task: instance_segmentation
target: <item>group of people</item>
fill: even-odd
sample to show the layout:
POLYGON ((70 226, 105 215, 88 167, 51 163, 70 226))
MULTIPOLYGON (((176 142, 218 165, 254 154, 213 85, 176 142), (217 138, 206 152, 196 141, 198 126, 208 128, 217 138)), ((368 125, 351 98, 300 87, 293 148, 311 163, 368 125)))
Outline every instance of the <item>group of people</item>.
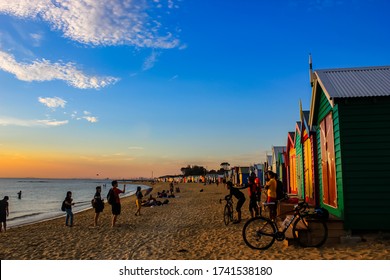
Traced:
MULTIPOLYGON (((121 207, 120 194, 125 193, 126 189, 126 185, 125 184, 122 190, 118 188, 118 182, 115 180, 111 182, 112 187, 109 192, 107 199, 111 207, 112 218, 111 221, 111 226, 115 227, 118 217, 121 213, 121 207)), ((95 211, 94 220, 94 227, 98 226, 98 221, 100 214, 104 209, 104 199, 101 194, 101 186, 96 186, 96 192, 92 200, 92 205, 95 211)), ((72 192, 68 191, 65 198, 64 202, 64 206, 66 214, 65 225, 72 227, 73 225, 73 216, 72 207, 74 204, 72 196, 72 192)), ((135 216, 141 215, 142 198, 143 198, 142 190, 140 186, 138 186, 135 195, 136 209, 135 216)))
MULTIPOLYGON (((240 190, 248 188, 249 202, 249 211, 252 217, 258 216, 260 214, 261 208, 260 204, 262 192, 262 187, 259 179, 253 172, 248 179, 248 183, 242 187, 235 187, 231 181, 224 181, 224 183, 228 189, 230 198, 234 196, 237 200, 236 207, 237 215, 237 219, 232 223, 240 223, 242 216, 241 209, 246 200, 244 193, 240 190)), ((266 202, 270 210, 270 218, 275 220, 277 213, 277 178, 275 173, 269 170, 266 174, 266 182, 264 188, 266 191, 267 198, 265 202, 266 202)))

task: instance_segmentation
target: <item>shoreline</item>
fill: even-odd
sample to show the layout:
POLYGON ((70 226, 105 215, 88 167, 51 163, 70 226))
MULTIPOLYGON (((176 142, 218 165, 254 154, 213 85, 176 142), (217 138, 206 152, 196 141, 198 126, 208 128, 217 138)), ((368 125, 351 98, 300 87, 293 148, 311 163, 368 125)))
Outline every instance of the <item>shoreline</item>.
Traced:
MULTIPOLYGON (((182 191, 174 198, 170 199, 167 205, 151 207, 142 207, 140 216, 135 216, 135 197, 131 196, 121 199, 122 212, 117 221, 117 227, 111 229, 111 207, 106 204, 105 208, 99 219, 99 227, 92 227, 94 211, 90 209, 74 215, 75 227, 64 227, 64 216, 52 220, 39 223, 11 229, 6 232, 0 233, 0 259, 5 260, 191 260, 332 260, 390 260, 390 240, 373 235, 365 235, 366 242, 361 242, 354 244, 339 244, 317 248, 302 248, 294 246, 287 246, 282 242, 275 242, 272 247, 264 251, 253 250, 246 246, 242 237, 242 229, 245 221, 249 219, 248 199, 243 206, 243 222, 239 224, 230 224, 226 227, 223 222, 223 204, 218 201, 227 194, 227 190, 222 186, 189 183, 178 185, 182 191)), ((169 183, 159 183, 147 186, 153 187, 152 195, 156 196, 156 192, 169 189, 169 183)))
MULTIPOLYGON (((39 223, 48 222, 56 219, 65 218, 66 214, 65 212, 60 212, 59 214, 55 214, 55 216, 50 217, 35 221, 28 221, 18 224, 10 226, 8 224, 9 220, 7 220, 7 230, 10 229, 18 228, 30 225, 39 224, 39 223)), ((85 211, 91 210, 94 208, 91 206, 86 207, 88 208, 81 209, 77 211, 73 211, 74 216, 75 215, 81 213, 85 211)), ((121 195, 121 199, 123 199, 135 195, 135 191, 133 192, 129 192, 129 193, 122 196, 121 195)), ((131 185, 137 186, 141 186, 143 191, 144 190, 148 189, 151 187, 147 185, 137 184, 133 184, 131 185)), ((106 203, 106 198, 104 197, 106 207, 107 205, 109 206, 107 202, 106 203)), ((18 217, 15 219, 24 219, 24 217, 18 217)), ((38 215, 41 213, 37 213, 33 215, 38 215)))

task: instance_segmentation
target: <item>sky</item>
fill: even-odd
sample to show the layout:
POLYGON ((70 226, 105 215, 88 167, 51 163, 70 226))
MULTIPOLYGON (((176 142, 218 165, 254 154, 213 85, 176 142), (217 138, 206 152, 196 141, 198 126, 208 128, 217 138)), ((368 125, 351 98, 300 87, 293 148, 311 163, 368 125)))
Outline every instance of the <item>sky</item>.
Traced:
POLYGON ((385 0, 283 0, 279 1, 247 0, 242 1, 224 0, 79 0, 0 0, 0 177, 81 178, 132 178, 180 174, 180 168, 189 165, 200 165, 209 170, 220 168, 220 163, 227 161, 233 166, 245 166, 263 162, 274 146, 286 146, 288 132, 294 130, 299 117, 299 101, 305 110, 309 110, 311 94, 308 59, 311 52, 314 70, 319 69, 390 65, 390 2, 385 0))

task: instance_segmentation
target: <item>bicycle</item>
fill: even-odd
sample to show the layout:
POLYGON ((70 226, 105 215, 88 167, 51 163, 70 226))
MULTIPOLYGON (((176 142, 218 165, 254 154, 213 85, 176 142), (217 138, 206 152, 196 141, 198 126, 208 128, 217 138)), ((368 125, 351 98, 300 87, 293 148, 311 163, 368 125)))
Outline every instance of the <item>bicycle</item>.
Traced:
POLYGON ((275 240, 282 241, 286 238, 285 234, 288 228, 292 225, 292 230, 293 236, 300 246, 305 247, 320 247, 326 242, 328 235, 328 229, 325 221, 316 217, 316 214, 310 213, 306 211, 308 204, 304 202, 301 202, 294 206, 294 210, 282 214, 294 213, 292 217, 288 221, 287 217, 283 224, 284 228, 280 231, 277 222, 261 216, 252 218, 245 223, 242 234, 245 244, 253 249, 260 250, 265 250, 272 246, 275 240))
MULTIPOLYGON (((227 195, 224 199, 226 202, 225 206, 224 207, 224 222, 226 226, 231 222, 233 222, 233 212, 234 214, 233 206, 233 202, 231 196, 227 195)), ((222 199, 220 199, 220 203, 222 203, 222 199)))

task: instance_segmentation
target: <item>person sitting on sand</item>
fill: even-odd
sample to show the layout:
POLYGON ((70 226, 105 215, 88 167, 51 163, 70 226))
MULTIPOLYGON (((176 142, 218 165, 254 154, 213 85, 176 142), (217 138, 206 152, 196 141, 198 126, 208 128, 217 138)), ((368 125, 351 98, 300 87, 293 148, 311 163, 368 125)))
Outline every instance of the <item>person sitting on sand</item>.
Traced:
POLYGON ((150 198, 146 201, 143 201, 142 206, 147 207, 157 206, 157 200, 153 197, 152 193, 149 197, 150 198))
MULTIPOLYGON (((234 187, 232 182, 231 181, 227 181, 229 182, 226 182, 227 187, 229 190, 230 191, 229 196, 231 197, 233 196, 237 198, 238 199, 236 207, 237 215, 237 220, 236 220, 232 223, 236 224, 241 222, 241 208, 243 205, 246 199, 245 200, 245 195, 239 190, 244 188, 237 188, 234 187)), ((243 187, 245 188, 247 187, 243 187)))
POLYGON ((6 230, 6 220, 9 215, 9 206, 8 202, 9 198, 10 197, 6 196, 0 202, 0 233, 4 227, 4 233, 6 230))

